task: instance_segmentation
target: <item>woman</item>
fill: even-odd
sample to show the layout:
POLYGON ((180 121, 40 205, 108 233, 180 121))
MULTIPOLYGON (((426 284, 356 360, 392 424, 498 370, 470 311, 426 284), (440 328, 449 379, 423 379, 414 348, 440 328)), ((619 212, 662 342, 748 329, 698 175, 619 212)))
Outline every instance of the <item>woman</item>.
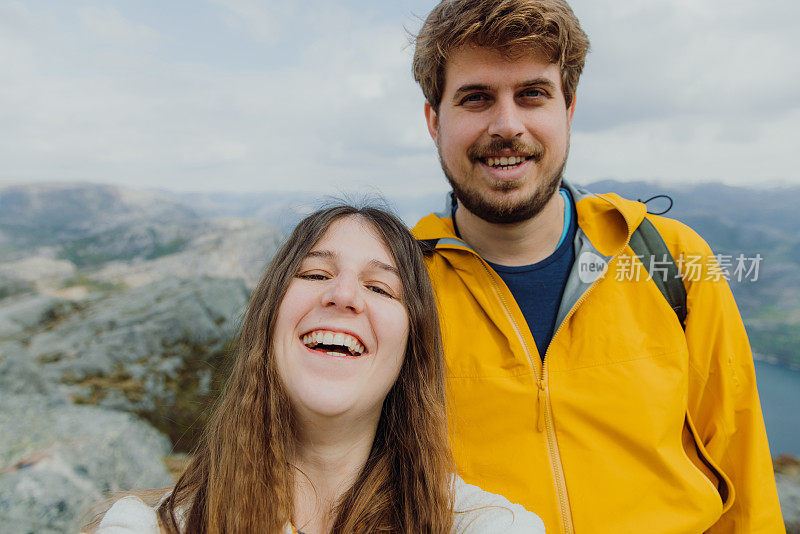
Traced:
POLYGON ((234 369, 188 469, 154 511, 136 498, 123 498, 108 511, 97 532, 230 533, 247 532, 360 533, 545 532, 540 520, 517 505, 468 485, 455 475, 447 439, 444 362, 433 294, 418 247, 401 221, 378 209, 341 206, 318 211, 301 222, 271 262, 251 298, 237 346, 234 369))

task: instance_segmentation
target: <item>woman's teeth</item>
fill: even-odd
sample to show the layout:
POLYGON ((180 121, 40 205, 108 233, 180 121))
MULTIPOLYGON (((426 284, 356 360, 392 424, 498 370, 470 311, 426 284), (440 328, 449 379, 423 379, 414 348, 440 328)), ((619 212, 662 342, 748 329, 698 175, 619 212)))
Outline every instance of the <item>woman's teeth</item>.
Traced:
POLYGON ((313 331, 303 336, 302 340, 303 344, 310 348, 321 349, 330 349, 329 354, 340 356, 345 351, 354 356, 359 356, 364 353, 365 349, 363 345, 353 336, 341 332, 321 331, 313 331))

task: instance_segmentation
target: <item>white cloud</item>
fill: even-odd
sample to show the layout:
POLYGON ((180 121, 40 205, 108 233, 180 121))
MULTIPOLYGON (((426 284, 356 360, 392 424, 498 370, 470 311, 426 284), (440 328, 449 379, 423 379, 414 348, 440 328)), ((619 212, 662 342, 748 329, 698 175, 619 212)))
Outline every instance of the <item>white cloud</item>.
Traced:
POLYGON ((156 49, 158 37, 157 32, 145 25, 132 22, 125 17, 116 9, 112 6, 103 4, 99 5, 85 4, 77 10, 82 24, 82 29, 98 42, 128 48, 151 52, 156 49))
MULTIPOLYGON (((303 189, 326 192, 377 187, 388 192, 427 192, 446 188, 422 115, 422 96, 410 76, 411 53, 403 25, 415 24, 409 16, 388 18, 377 11, 330 2, 294 4, 243 0, 213 0, 199 5, 179 37, 167 32, 158 4, 137 4, 142 11, 131 14, 130 4, 90 1, 80 11, 62 7, 58 15, 38 3, 0 2, 0 156, 4 163, 0 181, 82 179, 182 189, 303 189), (180 46, 212 40, 220 55, 187 56, 180 46), (223 58, 254 58, 234 63, 223 58)), ((725 180, 747 184, 756 178, 800 181, 792 158, 800 129, 798 62, 790 59, 798 46, 798 7, 775 0, 676 0, 642 1, 578 0, 573 3, 594 45, 580 87, 568 175, 583 182, 603 177, 725 180)))
POLYGON ((781 18, 790 17, 797 21, 800 9, 778 0, 725 2, 720 0, 663 0, 658 2, 629 2, 627 9, 611 10, 607 2, 575 2, 576 11, 590 35, 593 45, 579 90, 581 109, 576 127, 580 129, 604 129, 619 124, 681 114, 694 115, 700 120, 728 115, 752 116, 781 113, 785 108, 799 105, 796 96, 800 87, 800 63, 794 60, 794 52, 800 45, 800 34, 797 22, 788 26, 781 18))
POLYGON ((670 118, 641 123, 621 125, 610 130, 573 133, 567 176, 576 181, 584 182, 607 177, 629 180, 644 179, 655 179, 666 182, 722 181, 747 185, 798 183, 793 161, 797 150, 797 132, 800 127, 800 110, 796 109, 784 116, 764 123, 755 135, 730 134, 736 131, 736 124, 705 122, 687 124, 683 117, 670 118))
POLYGON ((272 2, 252 0, 209 0, 210 3, 218 6, 224 10, 223 18, 226 24, 235 31, 244 31, 258 41, 266 43, 274 43, 278 41, 281 25, 278 17, 287 13, 287 7, 292 4, 288 2, 272 2))

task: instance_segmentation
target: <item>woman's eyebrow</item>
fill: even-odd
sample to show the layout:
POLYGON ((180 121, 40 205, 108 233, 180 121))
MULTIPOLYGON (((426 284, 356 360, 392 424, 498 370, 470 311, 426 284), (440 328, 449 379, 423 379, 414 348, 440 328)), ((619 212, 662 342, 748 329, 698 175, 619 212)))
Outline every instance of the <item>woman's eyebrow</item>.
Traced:
MULTIPOLYGON (((399 278, 400 276, 399 270, 395 267, 391 265, 376 259, 374 259, 369 262, 369 267, 387 271, 395 275, 399 278)), ((337 258, 337 254, 335 252, 328 250, 312 250, 306 256, 306 258, 320 258, 333 261, 337 258)))
POLYGON ((376 259, 370 260, 370 265, 376 268, 387 271, 395 275, 399 278, 400 276, 399 270, 393 266, 380 261, 376 259))
POLYGON ((314 257, 332 260, 335 258, 335 254, 331 251, 327 250, 315 250, 307 253, 306 258, 314 258, 314 257))

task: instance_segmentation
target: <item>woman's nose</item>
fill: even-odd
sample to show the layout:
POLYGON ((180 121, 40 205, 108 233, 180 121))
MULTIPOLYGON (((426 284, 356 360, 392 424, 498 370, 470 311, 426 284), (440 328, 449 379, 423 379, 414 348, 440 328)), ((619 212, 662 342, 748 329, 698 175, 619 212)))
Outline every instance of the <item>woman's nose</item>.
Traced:
POLYGON ((355 275, 348 273, 339 273, 332 281, 328 289, 323 296, 323 305, 327 307, 336 307, 358 313, 362 312, 364 303, 361 284, 355 275))

